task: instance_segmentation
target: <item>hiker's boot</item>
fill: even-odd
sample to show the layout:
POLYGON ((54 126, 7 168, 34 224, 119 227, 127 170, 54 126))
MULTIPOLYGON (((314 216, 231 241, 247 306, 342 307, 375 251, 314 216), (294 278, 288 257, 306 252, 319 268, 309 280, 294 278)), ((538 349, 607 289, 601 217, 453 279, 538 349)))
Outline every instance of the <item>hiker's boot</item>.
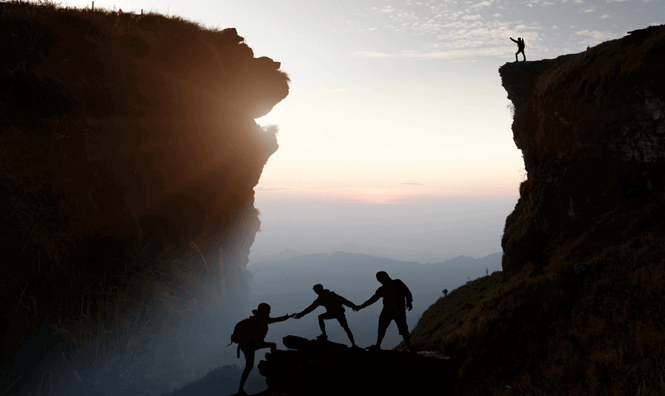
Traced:
POLYGON ((318 336, 317 335, 316 340, 321 341, 326 341, 328 338, 326 334, 322 334, 318 336))

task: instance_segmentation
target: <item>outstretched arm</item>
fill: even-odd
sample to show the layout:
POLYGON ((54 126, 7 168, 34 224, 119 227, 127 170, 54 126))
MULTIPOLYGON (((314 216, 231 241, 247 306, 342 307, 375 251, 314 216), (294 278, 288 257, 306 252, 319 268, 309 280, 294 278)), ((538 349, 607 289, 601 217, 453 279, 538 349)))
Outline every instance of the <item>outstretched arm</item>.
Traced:
POLYGON ((510 38, 513 42, 518 43, 518 41, 517 41, 511 37, 510 38))
POLYGON ((356 311, 360 308, 357 305, 342 297, 342 301, 343 305, 345 305, 351 308, 355 311, 356 311))
POLYGON ((311 312, 319 306, 319 305, 318 301, 315 301, 308 307, 303 311, 297 314, 295 317, 298 319, 306 315, 311 312))
POLYGON ((289 316, 288 314, 283 316, 275 318, 269 318, 268 320, 268 324, 284 321, 290 318, 290 314, 289 316))
POLYGON ((373 304, 374 303, 379 300, 380 296, 378 289, 377 291, 371 298, 357 308, 361 309, 373 304))

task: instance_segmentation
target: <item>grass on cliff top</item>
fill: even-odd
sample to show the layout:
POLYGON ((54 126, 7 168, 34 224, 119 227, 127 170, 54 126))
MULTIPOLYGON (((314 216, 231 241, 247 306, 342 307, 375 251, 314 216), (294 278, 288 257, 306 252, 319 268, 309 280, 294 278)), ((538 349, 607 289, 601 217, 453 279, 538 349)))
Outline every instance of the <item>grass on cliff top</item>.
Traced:
MULTIPOLYGON (((469 282, 465 285, 454 290, 446 296, 440 298, 425 311, 411 333, 411 343, 421 350, 438 350, 439 346, 433 340, 444 338, 461 327, 467 318, 476 307, 482 306, 499 284, 502 273, 498 271, 491 275, 482 277, 469 282)), ((403 341, 397 348, 407 347, 403 341)))

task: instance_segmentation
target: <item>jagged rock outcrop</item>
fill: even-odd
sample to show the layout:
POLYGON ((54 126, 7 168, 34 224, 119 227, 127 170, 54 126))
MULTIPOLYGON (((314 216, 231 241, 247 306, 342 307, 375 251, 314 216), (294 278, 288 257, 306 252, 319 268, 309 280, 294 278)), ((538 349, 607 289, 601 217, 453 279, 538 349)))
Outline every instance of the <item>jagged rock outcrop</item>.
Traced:
MULTIPOLYGON (((537 273, 573 241, 600 240, 600 235, 589 231, 606 232, 611 222, 620 226, 624 234, 642 229, 642 224, 633 224, 631 229, 613 220, 633 208, 642 211, 646 205, 654 204, 660 207, 665 190, 665 80, 662 73, 665 66, 665 28, 655 26, 633 32, 621 39, 603 43, 578 54, 562 56, 552 60, 506 64, 500 68, 502 82, 515 109, 513 129, 515 143, 522 152, 528 179, 520 185, 520 199, 513 213, 508 217, 502 239, 504 272, 510 276, 530 265, 537 273)), ((589 251, 592 246, 585 244, 583 249, 589 251)), ((603 249, 605 243, 595 246, 603 249)))
POLYGON ((456 374, 458 367, 451 361, 434 353, 411 354, 406 352, 387 350, 371 352, 358 348, 350 348, 345 345, 326 341, 315 341, 295 336, 288 336, 283 338, 284 345, 291 350, 266 354, 266 360, 259 362, 258 369, 266 379, 269 389, 262 394, 269 395, 297 396, 302 395, 404 395, 449 395, 454 387, 456 374))
MULTIPOLYGON (((264 115, 288 95, 288 78, 277 62, 265 57, 257 58, 235 29, 211 30, 180 18, 149 13, 144 15, 100 10, 62 8, 51 3, 0 2, 0 190, 0 241, 6 263, 0 283, 0 337, 7 341, 28 337, 30 329, 55 322, 68 341, 77 340, 81 346, 80 333, 104 334, 106 324, 121 326, 119 317, 135 305, 155 312, 161 309, 160 300, 166 299, 169 312, 185 311, 172 301, 209 301, 211 307, 195 306, 197 312, 241 306, 246 300, 248 253, 260 223, 254 204, 254 190, 266 161, 278 148, 275 131, 265 130, 253 120, 264 115), (201 294, 214 289, 214 296, 201 294)), ((8 360, 15 351, 10 341, 1 355, 8 360)))

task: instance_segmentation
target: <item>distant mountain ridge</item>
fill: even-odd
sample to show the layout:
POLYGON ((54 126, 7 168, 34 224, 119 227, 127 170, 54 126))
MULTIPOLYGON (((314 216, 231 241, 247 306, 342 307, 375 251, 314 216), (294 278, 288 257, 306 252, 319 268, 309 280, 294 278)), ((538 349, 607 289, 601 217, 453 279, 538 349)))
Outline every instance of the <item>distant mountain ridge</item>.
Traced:
POLYGON ((298 293, 304 290, 309 294, 313 285, 319 283, 342 293, 363 296, 378 287, 375 275, 377 271, 385 271, 394 279, 398 278, 403 280, 411 290, 426 294, 425 298, 435 298, 445 289, 451 290, 479 277, 501 270, 502 253, 496 253, 477 259, 467 256, 460 256, 447 261, 433 264, 424 264, 412 261, 401 261, 356 253, 337 252, 309 254, 273 262, 265 262, 257 264, 248 264, 247 269, 252 273, 253 278, 250 282, 253 298, 275 299, 278 295, 298 293), (289 285, 288 290, 279 289, 272 285, 289 285))
POLYGON ((254 263, 250 262, 247 267, 257 268, 275 265, 297 266, 298 265, 324 265, 326 262, 339 264, 360 262, 364 264, 376 266, 383 265, 393 266, 406 265, 441 267, 451 268, 456 267, 479 265, 488 264, 493 264, 498 257, 500 262, 503 253, 500 252, 491 254, 480 258, 476 258, 462 255, 445 261, 433 263, 423 263, 415 261, 405 261, 380 257, 361 253, 336 252, 332 253, 323 253, 303 254, 293 257, 288 257, 273 261, 262 261, 254 263))

